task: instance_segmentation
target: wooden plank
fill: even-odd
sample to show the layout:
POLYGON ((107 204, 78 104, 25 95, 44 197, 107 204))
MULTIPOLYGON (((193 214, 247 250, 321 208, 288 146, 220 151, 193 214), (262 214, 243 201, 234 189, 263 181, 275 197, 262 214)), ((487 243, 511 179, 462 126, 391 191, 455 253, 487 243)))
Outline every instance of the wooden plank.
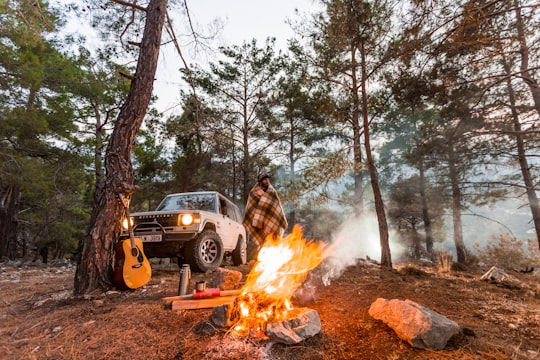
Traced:
MULTIPOLYGON (((194 295, 192 294, 186 294, 188 295, 183 295, 167 297, 162 298, 165 304, 170 304, 175 301, 182 300, 186 300, 193 299, 194 295)), ((234 295, 239 295, 241 291, 242 290, 222 290, 224 291, 220 291, 220 297, 234 295)), ((208 298, 212 298, 214 297, 210 297, 208 298)), ((198 299, 201 300, 203 299, 198 299)))
POLYGON ((195 309, 213 308, 213 307, 225 304, 232 304, 235 300, 237 296, 221 296, 217 297, 202 299, 198 299, 178 300, 172 301, 172 310, 195 309))

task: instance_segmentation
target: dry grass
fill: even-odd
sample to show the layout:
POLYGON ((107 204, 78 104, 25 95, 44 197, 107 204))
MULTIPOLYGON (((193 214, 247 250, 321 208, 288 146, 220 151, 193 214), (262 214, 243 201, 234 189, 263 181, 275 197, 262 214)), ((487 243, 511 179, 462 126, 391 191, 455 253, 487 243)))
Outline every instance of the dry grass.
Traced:
MULTIPOLYGON (((113 291, 81 299, 71 298, 74 268, 0 266, 0 321, 0 350, 4 359, 106 359, 129 358, 166 359, 248 359, 314 360, 359 359, 540 359, 540 300, 535 292, 538 279, 532 274, 515 274, 522 282, 522 288, 509 289, 478 280, 483 273, 450 272, 439 274, 436 268, 405 266, 388 272, 365 262, 350 268, 329 286, 319 288, 316 302, 301 305, 318 310, 322 323, 321 333, 297 345, 289 346, 254 338, 234 338, 224 330, 204 328, 212 310, 186 310, 174 312, 164 307, 161 298, 177 294, 179 273, 175 267, 162 266, 154 268, 154 276, 148 285, 141 289, 124 292, 113 291), (434 351, 414 349, 399 339, 393 331, 367 314, 370 304, 379 297, 408 299, 418 302, 457 322, 465 329, 464 333, 452 339, 444 351, 434 351)), ((209 280, 212 274, 194 274, 191 286, 200 279, 209 280)), ((249 271, 249 265, 239 269, 245 274, 249 271)))

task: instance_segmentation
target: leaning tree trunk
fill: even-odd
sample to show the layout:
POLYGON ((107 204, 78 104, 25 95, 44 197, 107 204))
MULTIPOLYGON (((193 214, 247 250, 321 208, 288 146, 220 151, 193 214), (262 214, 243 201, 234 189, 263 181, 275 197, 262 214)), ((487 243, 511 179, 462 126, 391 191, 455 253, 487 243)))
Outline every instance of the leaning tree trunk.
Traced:
POLYGON ((137 133, 140 128, 150 100, 157 66, 162 30, 166 13, 167 0, 151 0, 146 9, 146 20, 137 67, 126 102, 121 109, 107 149, 105 160, 106 176, 105 186, 99 195, 93 209, 88 233, 84 239, 75 277, 75 295, 82 295, 97 289, 106 290, 111 287, 112 271, 112 256, 114 241, 118 236, 119 226, 123 211, 123 205, 118 199, 119 195, 130 198, 135 189, 131 156, 137 133))

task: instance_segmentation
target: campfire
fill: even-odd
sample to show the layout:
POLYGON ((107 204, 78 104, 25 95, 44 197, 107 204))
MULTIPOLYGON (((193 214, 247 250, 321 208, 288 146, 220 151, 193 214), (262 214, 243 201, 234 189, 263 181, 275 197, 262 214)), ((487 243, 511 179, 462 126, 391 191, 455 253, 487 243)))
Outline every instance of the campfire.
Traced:
POLYGON ((268 238, 258 254, 257 261, 248 276, 231 312, 231 319, 234 323, 231 332, 238 336, 254 336, 266 338, 268 327, 274 324, 279 324, 294 318, 298 324, 298 317, 312 318, 313 314, 305 316, 306 313, 315 312, 316 316, 316 321, 321 323, 314 309, 306 312, 305 308, 299 309, 294 307, 291 300, 296 291, 304 282, 310 271, 317 267, 329 253, 325 243, 308 240, 304 239, 302 229, 299 225, 295 225, 291 234, 285 237, 268 238))

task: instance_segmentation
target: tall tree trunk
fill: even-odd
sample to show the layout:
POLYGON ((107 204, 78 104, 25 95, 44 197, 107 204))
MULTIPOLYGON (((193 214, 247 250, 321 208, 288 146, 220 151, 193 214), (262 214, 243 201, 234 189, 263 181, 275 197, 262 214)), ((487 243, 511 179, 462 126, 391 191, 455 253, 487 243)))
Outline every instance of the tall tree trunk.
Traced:
POLYGON ((361 105, 358 93, 359 88, 358 84, 358 80, 356 75, 358 66, 356 59, 356 48, 353 43, 351 46, 351 59, 352 103, 352 119, 351 119, 353 131, 353 162, 354 184, 354 211, 356 216, 361 216, 364 210, 363 199, 364 194, 363 181, 363 170, 361 143, 360 110, 361 105))
POLYGON ((135 140, 150 102, 159 53, 162 30, 167 9, 167 0, 151 0, 146 9, 146 21, 136 70, 127 99, 121 109, 107 149, 105 161, 106 175, 105 186, 93 208, 89 230, 83 241, 80 257, 78 261, 74 284, 75 288, 75 295, 81 295, 97 289, 107 290, 111 287, 112 279, 112 263, 113 241, 118 237, 119 225, 123 212, 123 205, 118 199, 119 195, 130 198, 135 189, 131 156, 135 140))
POLYGON ((297 196, 296 192, 295 171, 295 134, 296 130, 294 124, 294 120, 291 116, 290 120, 289 143, 289 161, 290 165, 289 174, 290 186, 292 187, 288 190, 294 195, 291 198, 291 211, 288 216, 289 220, 289 231, 296 223, 296 218, 297 196))
POLYGON ((243 170, 242 168, 243 176, 242 190, 243 199, 243 203, 246 204, 251 189, 250 174, 251 174, 250 170, 251 164, 250 165, 249 144, 249 128, 247 106, 247 101, 245 101, 243 108, 243 118, 244 122, 242 130, 243 160, 243 170))
POLYGON ((0 187, 0 258, 6 257, 11 260, 14 260, 16 256, 16 251, 18 228, 18 215, 20 208, 20 193, 18 187, 12 184, 6 186, 0 187))
MULTIPOLYGON (((508 91, 513 122, 513 127, 516 139, 517 156, 526 190, 536 233, 538 245, 540 249, 540 204, 537 196, 533 179, 527 159, 525 145, 524 137, 520 120, 519 115, 516 109, 516 98, 510 77, 508 77, 506 82, 508 91)), ((506 60, 503 60, 506 73, 510 75, 510 67, 506 60)))
POLYGON ((451 182, 452 196, 452 205, 453 227, 453 236, 458 262, 462 264, 466 262, 466 250, 463 239, 461 212, 461 191, 459 185, 459 181, 456 166, 455 156, 453 144, 449 144, 449 177, 451 182))
POLYGON ((540 116, 540 86, 538 82, 534 77, 532 72, 529 67, 529 49, 526 41, 525 28, 521 13, 521 7, 519 4, 519 0, 514 0, 514 5, 516 17, 516 24, 518 35, 518 39, 520 46, 521 63, 520 68, 521 74, 520 78, 526 83, 530 90, 534 103, 536 111, 540 116))
POLYGON ((435 256, 433 248, 433 235, 431 223, 427 198, 426 193, 426 185, 424 163, 422 158, 419 163, 419 169, 420 185, 419 183, 422 208, 422 216, 424 225, 425 233, 425 237, 426 249, 427 253, 431 260, 435 260, 435 256))
POLYGON ((382 196, 379 185, 377 173, 372 155, 370 143, 369 121, 368 112, 368 107, 366 87, 367 77, 365 57, 365 51, 362 43, 361 50, 361 62, 362 78, 361 82, 362 102, 363 123, 364 141, 367 164, 371 180, 371 184, 374 197, 376 213, 378 221, 381 251, 381 266, 390 268, 392 267, 391 254, 389 244, 389 233, 382 196))
POLYGON ((102 155, 104 139, 104 132, 103 125, 101 119, 101 114, 98 105, 94 103, 93 107, 94 111, 94 115, 96 119, 95 131, 96 145, 94 155, 94 170, 96 178, 95 184, 93 204, 97 203, 99 194, 103 191, 104 186, 105 182, 105 176, 103 166, 102 155))
POLYGON ((231 135, 232 161, 232 186, 231 197, 235 203, 236 201, 237 203, 237 168, 236 149, 234 135, 233 129, 231 127, 231 135))

